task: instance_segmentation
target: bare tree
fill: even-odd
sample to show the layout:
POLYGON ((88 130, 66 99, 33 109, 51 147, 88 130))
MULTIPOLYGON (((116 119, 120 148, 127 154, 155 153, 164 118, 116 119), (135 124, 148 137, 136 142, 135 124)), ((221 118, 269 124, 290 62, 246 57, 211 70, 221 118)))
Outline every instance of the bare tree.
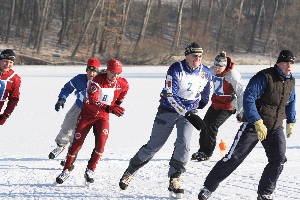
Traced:
POLYGON ((42 18, 40 22, 37 40, 37 53, 39 54, 41 52, 41 48, 43 43, 44 31, 45 31, 47 18, 48 16, 49 4, 51 0, 45 0, 44 5, 43 11, 42 18))
POLYGON ((185 0, 181 0, 179 7, 178 13, 177 22, 175 33, 173 39, 172 48, 172 52, 176 52, 178 49, 180 37, 181 28, 182 18, 182 11, 184 6, 185 0))
POLYGON ((210 0, 209 8, 209 12, 207 17, 206 22, 203 33, 204 36, 206 36, 210 26, 211 16, 212 18, 212 13, 214 2, 214 0, 210 0))
POLYGON ((102 0, 98 0, 96 5, 93 10, 87 23, 86 23, 84 31, 80 37, 76 46, 71 56, 72 59, 74 59, 82 42, 84 37, 87 32, 89 26, 96 10, 101 1, 102 0))
POLYGON ((101 25, 102 21, 103 12, 104 10, 104 6, 105 0, 103 0, 101 6, 99 14, 98 25, 96 28, 96 34, 94 44, 92 53, 92 57, 95 57, 95 55, 97 52, 97 46, 99 42, 100 30, 101 25))
POLYGON ((137 52, 143 42, 145 35, 146 30, 148 23, 149 18, 151 9, 152 7, 152 0, 147 0, 147 4, 146 11, 144 17, 144 18, 141 30, 139 34, 139 36, 137 40, 136 46, 135 47, 134 52, 137 52))
POLYGON ((260 2, 258 14, 257 13, 256 18, 255 20, 253 29, 252 33, 250 37, 250 40, 248 46, 247 52, 252 52, 253 50, 255 39, 256 33, 260 18, 261 18, 262 11, 264 3, 264 0, 261 0, 260 2))
POLYGON ((67 19, 66 13, 67 11, 66 0, 62 0, 61 5, 61 14, 62 18, 61 23, 62 21, 61 25, 61 29, 59 33, 58 45, 62 45, 63 40, 66 33, 67 19))
POLYGON ((231 51, 233 52, 235 51, 235 47, 237 38, 236 38, 238 31, 239 26, 241 19, 242 15, 243 17, 242 13, 244 0, 240 0, 239 8, 237 14, 237 19, 233 29, 233 35, 232 40, 231 51))
POLYGON ((222 11, 222 7, 221 5, 221 10, 222 14, 220 26, 216 37, 216 46, 215 51, 217 52, 219 51, 220 41, 221 36, 222 38, 222 33, 225 20, 226 16, 227 6, 228 8, 228 2, 231 0, 227 0, 226 2, 225 0, 225 5, 223 10, 222 11))
POLYGON ((265 43, 264 46, 263 52, 266 53, 266 49, 268 44, 268 42, 271 36, 271 34, 273 27, 277 12, 278 4, 278 0, 275 0, 275 2, 273 14, 270 20, 270 24, 268 30, 265 43))
POLYGON ((15 0, 12 0, 11 3, 11 7, 9 21, 8 23, 6 36, 5 43, 8 43, 9 41, 10 35, 10 31, 11 29, 14 16, 15 2, 15 0))

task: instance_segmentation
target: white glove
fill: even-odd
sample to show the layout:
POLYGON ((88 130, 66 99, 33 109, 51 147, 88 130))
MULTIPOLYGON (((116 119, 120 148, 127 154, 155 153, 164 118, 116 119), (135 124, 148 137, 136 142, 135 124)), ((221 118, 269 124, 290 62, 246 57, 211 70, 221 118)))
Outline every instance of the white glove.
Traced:
POLYGON ((261 141, 265 139, 266 139, 267 133, 267 129, 265 125, 263 124, 263 120, 261 119, 259 120, 258 120, 255 122, 254 123, 256 131, 257 131, 258 139, 261 141))
POLYGON ((293 133, 295 129, 295 123, 288 123, 290 124, 286 124, 286 135, 288 139, 293 133))

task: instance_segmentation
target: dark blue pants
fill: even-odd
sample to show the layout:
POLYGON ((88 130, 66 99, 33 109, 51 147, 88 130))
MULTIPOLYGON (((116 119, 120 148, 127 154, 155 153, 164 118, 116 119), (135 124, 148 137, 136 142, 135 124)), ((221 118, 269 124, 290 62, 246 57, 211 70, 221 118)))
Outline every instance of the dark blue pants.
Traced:
MULTIPOLYGON (((247 156, 257 144, 259 140, 255 128, 255 126, 247 123, 243 123, 238 131, 236 135, 233 143, 228 153, 224 158, 217 162, 206 178, 204 185, 206 188, 212 192, 214 192, 222 181, 230 175, 244 160, 247 156)), ((277 180, 283 169, 283 165, 287 160, 285 155, 286 151, 286 142, 285 137, 282 125, 275 130, 269 131, 268 132, 266 139, 261 142, 265 150, 266 155, 268 159, 268 163, 264 169, 258 187, 258 194, 272 194, 275 189, 277 180)))

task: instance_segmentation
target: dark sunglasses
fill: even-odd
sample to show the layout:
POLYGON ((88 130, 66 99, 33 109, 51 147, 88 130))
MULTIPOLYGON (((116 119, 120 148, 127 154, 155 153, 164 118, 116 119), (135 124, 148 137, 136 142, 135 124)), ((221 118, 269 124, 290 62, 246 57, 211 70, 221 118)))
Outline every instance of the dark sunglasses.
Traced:
POLYGON ((100 72, 99 68, 97 68, 93 66, 87 66, 87 70, 91 71, 100 72))
POLYGON ((189 54, 194 58, 202 58, 202 54, 199 55, 195 54, 189 54))

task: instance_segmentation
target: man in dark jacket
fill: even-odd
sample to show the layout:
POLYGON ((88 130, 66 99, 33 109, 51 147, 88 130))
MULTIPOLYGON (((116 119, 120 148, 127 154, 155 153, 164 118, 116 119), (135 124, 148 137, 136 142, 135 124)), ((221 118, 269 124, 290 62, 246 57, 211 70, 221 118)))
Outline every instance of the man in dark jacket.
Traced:
POLYGON ((241 126, 235 138, 232 146, 227 155, 221 160, 217 162, 206 178, 204 185, 199 194, 197 199, 204 200, 208 199, 222 181, 227 177, 239 166, 260 140, 265 150, 268 162, 264 170, 258 185, 258 195, 257 200, 264 200, 273 199, 271 195, 275 189, 278 178, 283 169, 283 165, 287 161, 286 154, 286 141, 283 130, 283 121, 286 117, 286 135, 288 139, 294 131, 296 119, 295 102, 295 79, 291 73, 294 66, 294 56, 292 52, 288 50, 284 50, 280 52, 277 63, 272 67, 259 72, 251 78, 244 92, 243 102, 244 114, 247 120, 241 126))

